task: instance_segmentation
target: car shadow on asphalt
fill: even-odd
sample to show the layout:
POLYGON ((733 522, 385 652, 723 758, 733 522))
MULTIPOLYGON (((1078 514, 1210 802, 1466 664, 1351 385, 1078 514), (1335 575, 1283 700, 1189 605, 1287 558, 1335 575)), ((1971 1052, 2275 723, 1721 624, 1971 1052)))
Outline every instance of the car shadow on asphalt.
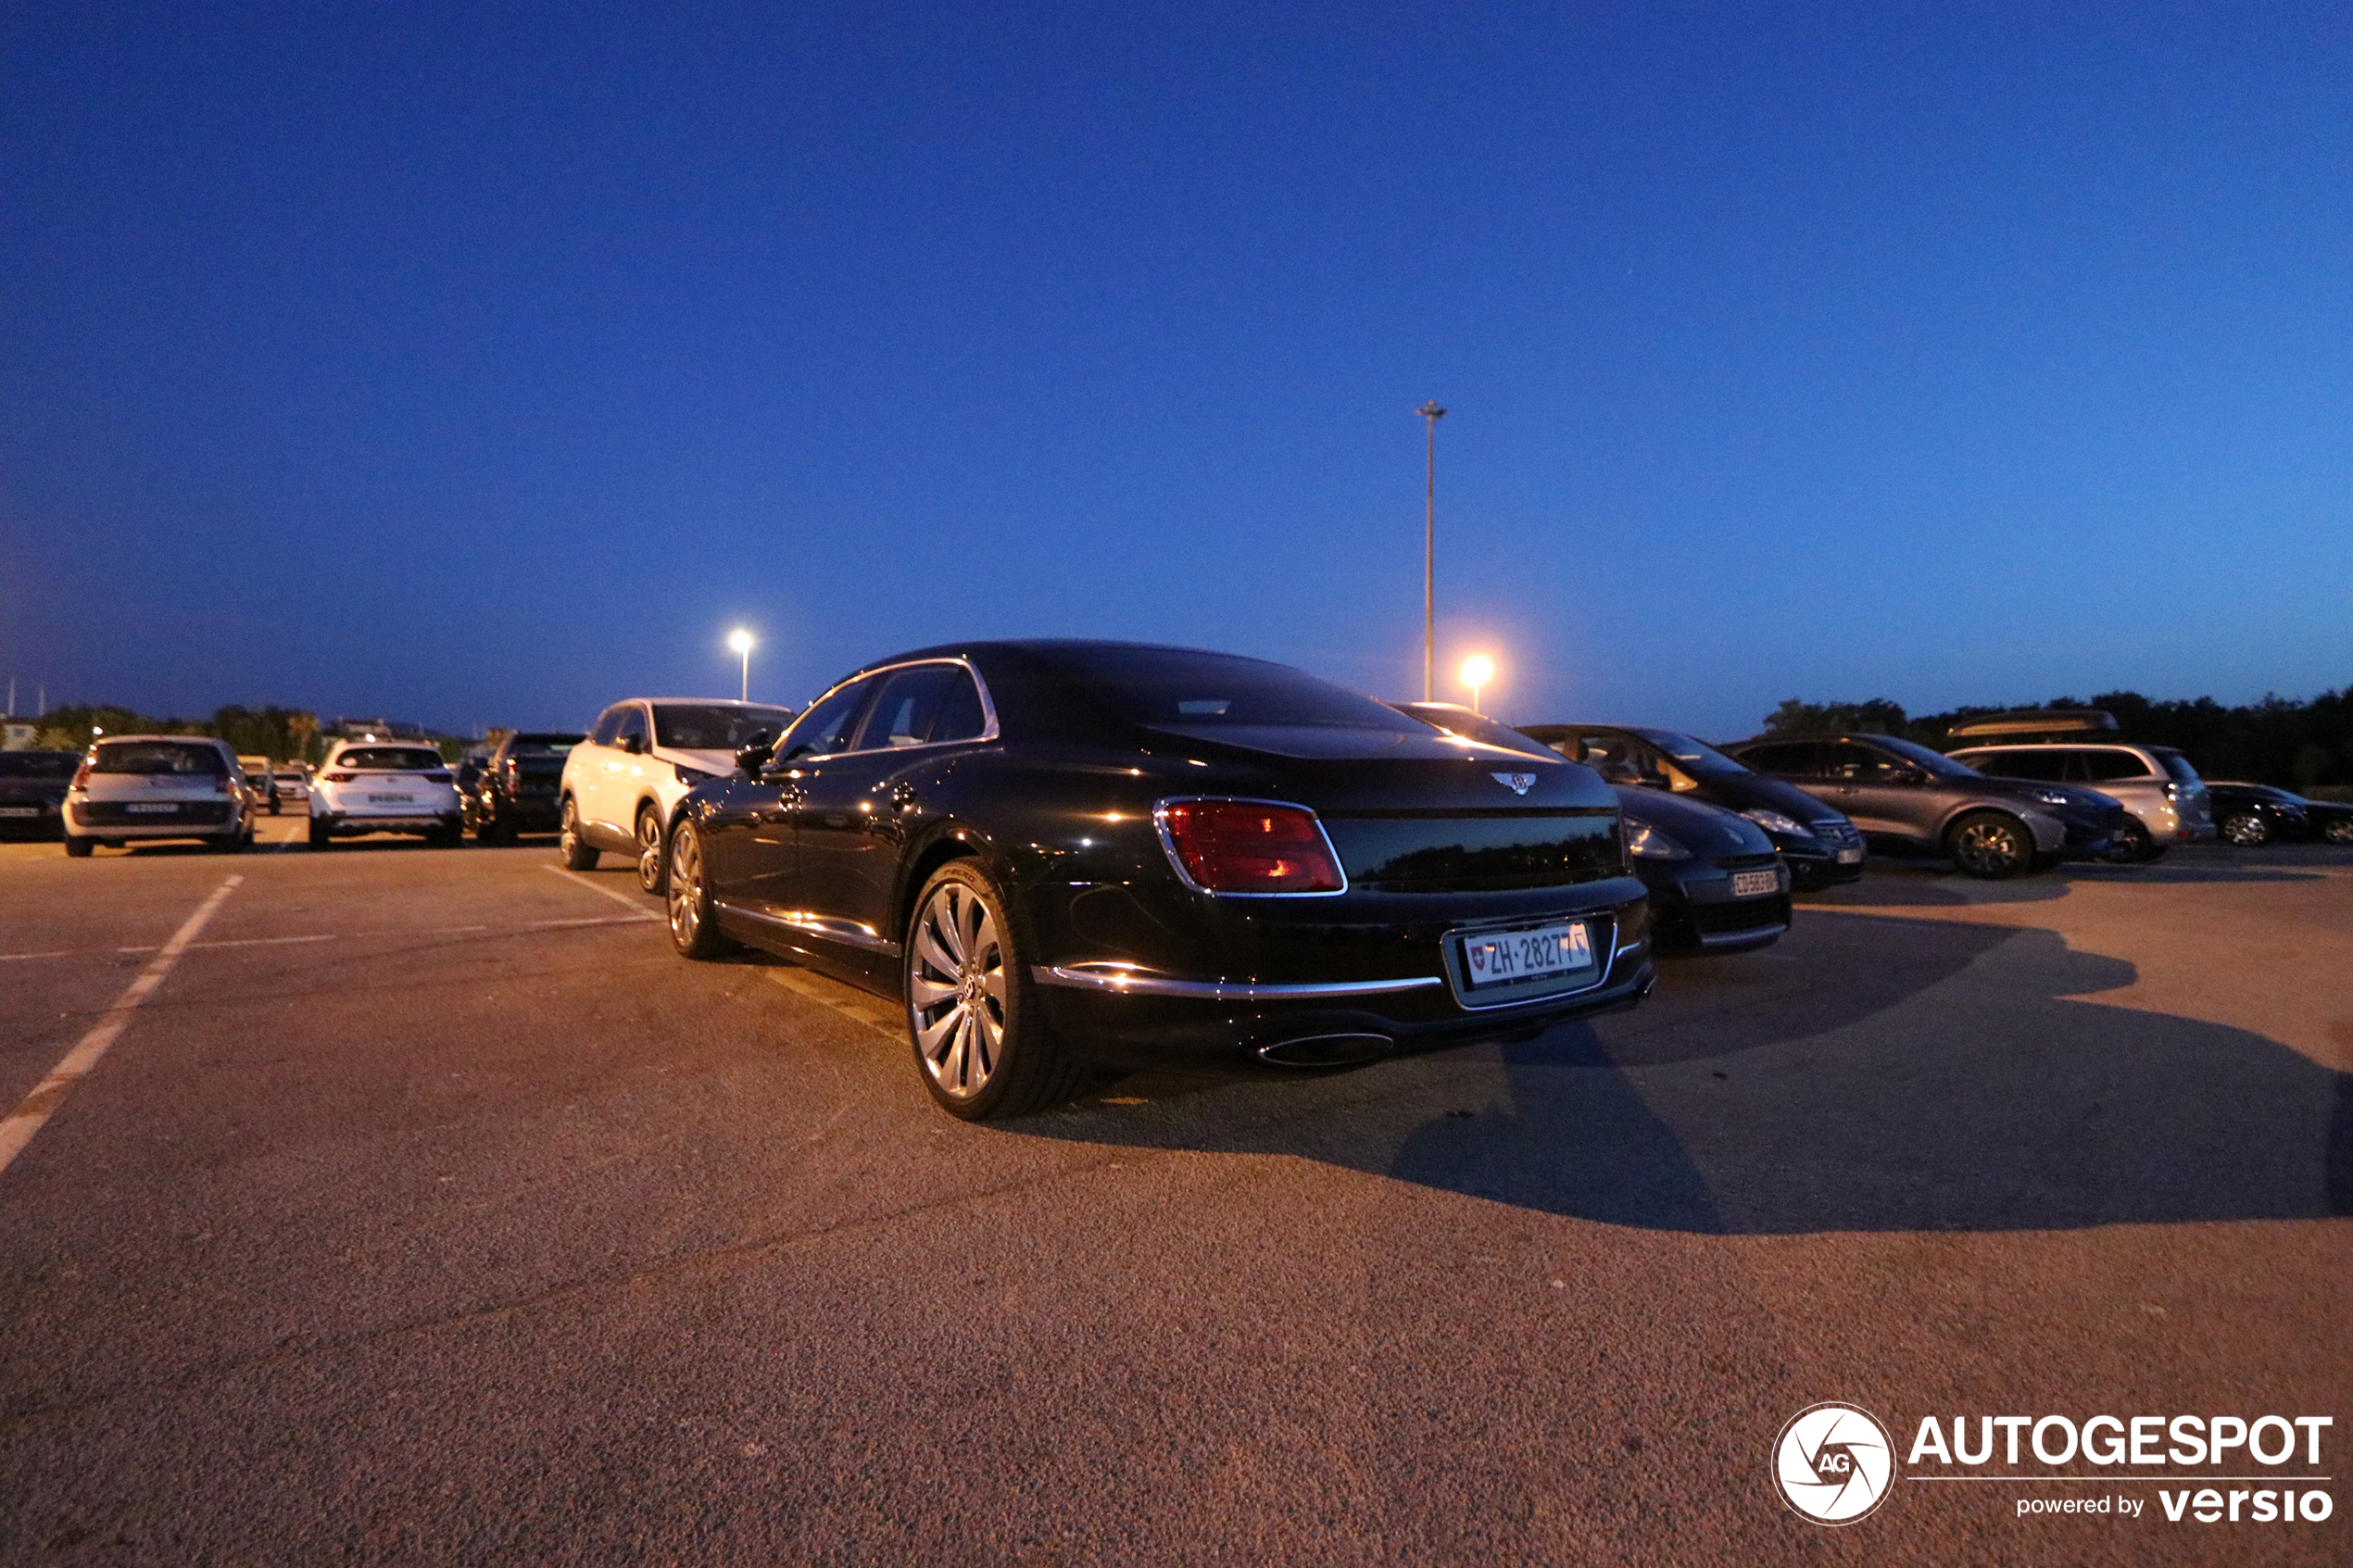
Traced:
POLYGON ((1204 1085, 1137 1079, 1095 1102, 1017 1124, 1024 1132, 1116 1144, 1286 1154, 1539 1211, 1664 1231, 1768 1235, 1849 1231, 2059 1229, 2120 1224, 2317 1217, 2353 1212, 2353 1081, 2260 1035, 2234 1027, 2081 999, 2133 983, 2133 964, 2070 949, 2056 933, 1822 911, 1810 918, 1808 938, 1755 955, 1669 965, 1657 997, 1634 1014, 1564 1026, 1529 1040, 1397 1060, 1336 1078, 1204 1085))
POLYGON ((1901 862, 1873 867, 1864 880, 1823 892, 1800 896, 1800 908, 1931 906, 1946 907, 1984 904, 2024 904, 2066 898, 2078 884, 2271 884, 2325 881, 2326 871, 2224 864, 2207 866, 2164 864, 2122 865, 2069 864, 2006 881, 1977 881, 1931 862, 1901 862))

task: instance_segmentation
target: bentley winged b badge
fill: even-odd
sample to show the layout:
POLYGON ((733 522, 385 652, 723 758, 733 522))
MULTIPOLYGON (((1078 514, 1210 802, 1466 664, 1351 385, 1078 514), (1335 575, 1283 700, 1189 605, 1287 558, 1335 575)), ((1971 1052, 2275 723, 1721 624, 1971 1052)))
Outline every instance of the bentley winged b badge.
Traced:
POLYGON ((1538 776, 1530 772, 1505 772, 1498 771, 1490 774, 1495 781, 1510 789, 1517 796, 1525 796, 1536 782, 1538 776))

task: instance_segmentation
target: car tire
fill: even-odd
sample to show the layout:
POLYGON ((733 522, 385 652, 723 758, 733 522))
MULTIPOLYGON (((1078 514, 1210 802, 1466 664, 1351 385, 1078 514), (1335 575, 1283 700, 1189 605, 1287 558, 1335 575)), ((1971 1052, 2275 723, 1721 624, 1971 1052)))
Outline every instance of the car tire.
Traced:
POLYGON ((560 826, 560 852, 564 868, 576 872, 592 871, 599 861, 599 851, 586 843, 581 834, 575 804, 572 797, 566 797, 561 804, 560 826))
POLYGON ((714 897, 704 873, 698 832, 691 822, 681 822, 673 834, 668 856, 669 873, 665 884, 665 904, 673 947, 686 959, 707 962, 735 950, 738 945, 719 931, 714 897))
POLYGON ((310 821, 308 831, 308 844, 312 850, 324 850, 332 847, 333 836, 325 822, 315 815, 310 821))
POLYGON ((2331 821, 2323 830, 2322 836, 2328 843, 2339 845, 2353 845, 2353 818, 2338 818, 2331 821))
POLYGON ((503 810, 494 812, 487 834, 488 841, 502 847, 512 847, 518 840, 518 828, 511 815, 503 810))
POLYGON ((2226 842, 2237 847, 2259 847, 2269 841, 2271 834, 2269 823, 2258 813, 2243 812, 2225 817, 2220 824, 2221 836, 2226 842))
POLYGON ((661 817, 651 805, 641 805, 635 822, 636 873, 642 891, 660 897, 664 895, 667 886, 666 869, 667 858, 661 817))
POLYGON ((1948 831, 1945 842, 1946 853, 1964 874, 1984 880, 2001 880, 2013 877, 2033 866, 2037 852, 2032 834, 2021 821, 2002 811, 1981 810, 1963 815, 1948 831))
POLYGON ((460 847, 463 842, 463 832, 460 824, 451 823, 434 831, 427 835, 427 844, 434 847, 448 848, 460 847))
POLYGON ((2163 847, 2156 844, 2153 836, 2145 825, 2136 818, 2129 818, 2121 830, 2122 845, 2119 859, 2126 863, 2147 863, 2163 855, 2163 847))
POLYGON ((88 858, 92 856, 96 846, 94 839, 67 833, 63 838, 65 852, 69 858, 88 858))
POLYGON ((1048 1030, 1001 892, 976 863, 955 859, 936 871, 918 894, 902 952, 902 999, 918 1074, 935 1101, 952 1115, 970 1121, 1017 1116, 1064 1102, 1083 1089, 1093 1069, 1072 1056, 1048 1030))
POLYGON ((239 832, 208 842, 208 847, 217 853, 241 853, 246 848, 248 841, 244 833, 239 832))

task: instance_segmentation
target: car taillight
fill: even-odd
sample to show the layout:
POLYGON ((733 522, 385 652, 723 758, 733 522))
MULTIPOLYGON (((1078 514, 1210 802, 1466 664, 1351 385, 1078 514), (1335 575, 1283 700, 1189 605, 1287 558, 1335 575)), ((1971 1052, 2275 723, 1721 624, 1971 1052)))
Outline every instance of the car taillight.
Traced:
POLYGON ((86 791, 92 770, 91 763, 85 760, 78 768, 69 784, 69 791, 86 791))
POLYGON ((339 784, 346 784, 353 782, 358 776, 354 773, 340 771, 329 771, 322 776, 329 782, 339 784))
POLYGON ((1301 807, 1237 801, 1200 800, 1164 803, 1157 814, 1166 845, 1189 884, 1211 893, 1290 894, 1339 892, 1345 886, 1340 866, 1315 813, 1301 807))

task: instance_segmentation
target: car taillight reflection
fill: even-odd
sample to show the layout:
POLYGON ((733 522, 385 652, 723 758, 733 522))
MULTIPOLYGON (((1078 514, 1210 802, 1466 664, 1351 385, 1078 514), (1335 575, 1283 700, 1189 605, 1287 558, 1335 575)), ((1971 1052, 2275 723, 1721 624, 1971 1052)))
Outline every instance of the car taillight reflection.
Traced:
POLYGON ((69 784, 69 789, 73 791, 87 791, 92 770, 91 762, 85 760, 78 768, 69 784))
POLYGON ((339 784, 346 784, 354 782, 358 775, 354 773, 342 771, 329 771, 323 775, 328 782, 339 784))
POLYGON ((1345 884, 1335 856, 1314 813, 1301 807, 1239 801, 1180 801, 1163 804, 1157 814, 1165 842, 1188 881, 1205 892, 1240 894, 1295 894, 1340 892, 1345 884))

